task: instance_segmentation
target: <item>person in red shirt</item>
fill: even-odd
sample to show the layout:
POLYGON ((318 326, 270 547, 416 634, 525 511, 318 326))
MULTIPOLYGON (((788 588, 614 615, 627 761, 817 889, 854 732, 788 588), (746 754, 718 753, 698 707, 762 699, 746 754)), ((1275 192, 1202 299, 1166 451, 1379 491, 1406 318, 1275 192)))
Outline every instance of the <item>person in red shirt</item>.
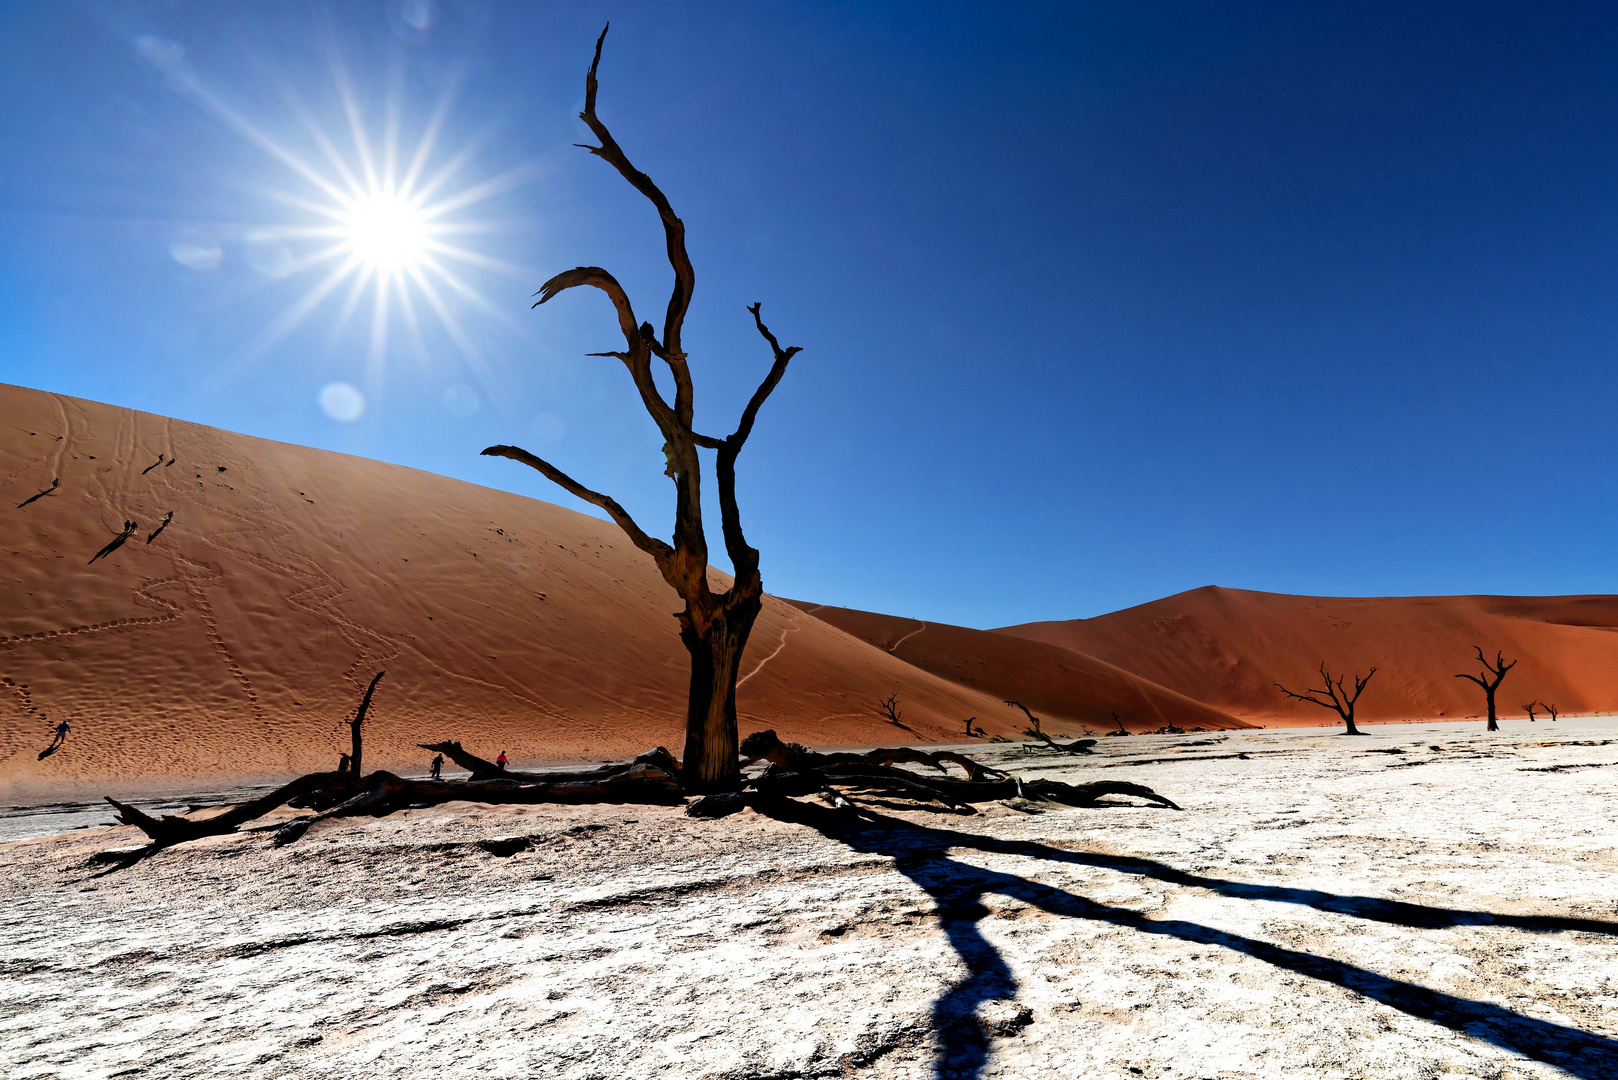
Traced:
POLYGON ((505 770, 508 763, 508 759, 505 751, 503 749, 496 760, 496 764, 501 770, 505 770))

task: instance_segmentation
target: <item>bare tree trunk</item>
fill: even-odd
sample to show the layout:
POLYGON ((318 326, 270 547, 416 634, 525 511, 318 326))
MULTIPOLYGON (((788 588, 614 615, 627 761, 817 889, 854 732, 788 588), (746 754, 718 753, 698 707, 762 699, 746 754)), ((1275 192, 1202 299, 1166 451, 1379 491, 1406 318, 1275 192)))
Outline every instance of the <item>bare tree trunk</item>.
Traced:
POLYGON ((692 657, 682 778, 689 791, 736 790, 740 781, 736 703, 736 688, 741 660, 761 605, 761 598, 755 597, 731 607, 708 620, 707 634, 698 634, 689 617, 681 616, 681 639, 692 657))
POLYGON ((1496 686, 1485 686, 1487 705, 1487 725, 1486 730, 1492 732, 1499 730, 1497 718, 1496 702, 1495 698, 1496 686))
POLYGON ((362 725, 368 712, 375 689, 386 671, 378 671, 365 692, 354 719, 350 722, 351 730, 351 750, 349 771, 357 778, 362 774, 362 725))

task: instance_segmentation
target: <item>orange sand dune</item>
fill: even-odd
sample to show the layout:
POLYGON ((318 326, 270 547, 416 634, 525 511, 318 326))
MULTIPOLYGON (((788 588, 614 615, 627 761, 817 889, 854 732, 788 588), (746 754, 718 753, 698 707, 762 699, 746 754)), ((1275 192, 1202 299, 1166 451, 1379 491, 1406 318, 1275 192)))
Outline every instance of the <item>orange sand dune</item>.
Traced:
MULTIPOLYGON (((334 766, 360 691, 373 672, 386 669, 367 731, 370 765, 425 765, 414 743, 454 737, 490 756, 505 747, 515 763, 621 757, 660 744, 681 751, 687 667, 671 616, 678 602, 646 559, 608 523, 542 502, 397 466, 273 442, 57 395, 0 385, 0 554, 0 786, 88 780, 264 774, 334 766), (51 726, 66 718, 74 728, 64 751, 40 763, 51 726), (130 519, 136 535, 104 559, 89 561, 130 519), (149 544, 147 538, 170 510, 174 520, 149 544), (58 478, 59 488, 19 509, 58 478)), ((786 737, 824 746, 915 741, 877 716, 876 700, 897 689, 920 739, 954 738, 965 716, 977 715, 991 733, 1013 734, 1019 726, 996 698, 927 673, 770 597, 753 634, 738 697, 743 733, 771 725, 786 737)))
POLYGON ((1523 597, 1477 596, 1390 598, 1321 598, 1206 587, 1091 619, 1029 624, 998 629, 997 634, 1057 645, 1099 657, 1184 694, 1250 720, 1326 721, 1336 717, 1313 706, 1286 699, 1271 685, 1277 681, 1295 690, 1318 685, 1317 665, 1324 659, 1333 672, 1379 670, 1359 701, 1358 715, 1366 719, 1460 718, 1484 715, 1483 691, 1454 674, 1479 671, 1473 645, 1518 661, 1499 688, 1498 705, 1501 717, 1527 723, 1521 704, 1538 699, 1554 703, 1565 713, 1618 713, 1618 596, 1523 597))
MULTIPOLYGON (((1116 711, 1130 731, 1155 730, 1171 723, 1182 728, 1230 729, 1249 726, 1226 713, 1101 660, 1060 646, 951 625, 793 601, 805 611, 928 672, 982 691, 997 699, 997 708, 986 719, 1005 718, 1009 708, 998 701, 1018 700, 1050 724, 1044 726, 1052 732, 1074 731, 1086 727, 1113 731, 1112 713, 1116 711)), ((1027 725, 1020 712, 1009 710, 1009 715, 1027 725)))

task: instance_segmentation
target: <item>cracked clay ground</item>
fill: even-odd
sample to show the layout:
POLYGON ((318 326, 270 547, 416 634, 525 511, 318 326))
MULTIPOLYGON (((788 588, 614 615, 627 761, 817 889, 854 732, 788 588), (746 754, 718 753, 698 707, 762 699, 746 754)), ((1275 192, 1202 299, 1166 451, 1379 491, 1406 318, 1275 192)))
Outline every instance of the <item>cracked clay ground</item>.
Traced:
POLYGON ((976 816, 889 810, 898 827, 849 829, 825 806, 805 802, 794 822, 748 813, 717 822, 694 821, 667 807, 447 807, 320 825, 295 846, 276 850, 263 830, 192 843, 118 872, 85 863, 91 853, 137 842, 130 828, 94 829, 0 846, 0 1056, 6 1077, 488 1077, 607 1078, 972 1077, 1618 1077, 1618 892, 1613 888, 1618 722, 1562 719, 1485 735, 1478 723, 1379 727, 1360 740, 1307 731, 1198 736, 1102 739, 1098 757, 1061 759, 1002 745, 972 751, 1030 775, 1142 781, 1184 805, 1183 812, 1127 806, 1026 815, 997 805, 976 816), (502 860, 475 847, 478 838, 529 835, 533 848, 502 860))

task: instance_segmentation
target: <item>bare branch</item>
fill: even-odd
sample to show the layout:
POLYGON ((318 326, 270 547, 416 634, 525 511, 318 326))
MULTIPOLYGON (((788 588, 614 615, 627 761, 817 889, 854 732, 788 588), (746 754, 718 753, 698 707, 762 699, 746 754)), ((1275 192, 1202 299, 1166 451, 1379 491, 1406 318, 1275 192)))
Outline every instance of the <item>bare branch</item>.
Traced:
POLYGON ((1019 709, 1024 712, 1032 725, 1033 732, 1037 735, 1042 735, 1041 729, 1042 719, 1031 713, 1029 709, 1019 701, 1008 700, 1003 703, 1019 709))
POLYGON ((762 321, 760 315, 761 303, 757 302, 747 308, 753 314, 758 331, 771 345, 775 360, 770 371, 755 392, 744 411, 736 431, 727 441, 733 443, 738 451, 749 436, 760 408, 782 378, 792 357, 803 350, 796 346, 783 350, 775 337, 762 321))
POLYGON ((1355 689, 1352 697, 1348 698, 1348 702, 1351 707, 1354 704, 1371 678, 1377 672, 1378 668, 1372 667, 1368 673, 1362 678, 1356 674, 1355 677, 1355 689))
POLYGON ((760 315, 761 303, 756 303, 748 307, 760 332, 770 344, 775 358, 771 368, 744 410, 736 431, 722 442, 705 436, 693 436, 697 445, 710 447, 718 451, 716 468, 721 508, 721 521, 727 552, 730 556, 738 578, 756 572, 758 553, 747 542, 741 523, 735 488, 735 461, 752 429, 762 405, 782 379, 793 356, 802 350, 797 347, 782 349, 774 336, 762 322, 760 315))
POLYGON ((549 463, 518 447, 497 445, 488 447, 480 453, 484 456, 500 456, 529 465, 575 496, 604 510, 627 535, 636 546, 654 557, 661 569, 675 553, 670 545, 645 533, 627 512, 611 497, 589 489, 549 463))
POLYGON ((667 198, 650 178, 634 166, 596 113, 597 75, 604 40, 610 26, 610 22, 598 39, 593 60, 587 75, 585 108, 580 116, 600 141, 600 147, 583 147, 610 164, 655 206, 664 225, 668 258, 676 277, 666 315, 663 339, 656 353, 669 364, 676 382, 675 411, 687 428, 692 423, 693 394, 691 381, 681 343, 681 331, 694 289, 694 271, 686 249, 684 224, 674 212, 667 198))
POLYGON ((1333 700, 1322 700, 1314 695, 1320 693, 1325 693, 1330 691, 1307 690, 1301 693, 1294 692, 1278 683, 1272 684, 1288 697, 1309 702, 1321 707, 1331 709, 1335 711, 1340 711, 1338 706, 1333 700))
POLYGON ((605 269, 598 267, 578 267, 551 277, 535 295, 541 298, 530 307, 541 306, 568 289, 588 285, 600 289, 608 295, 618 313, 620 328, 632 352, 641 343, 640 332, 627 294, 619 282, 605 269))

